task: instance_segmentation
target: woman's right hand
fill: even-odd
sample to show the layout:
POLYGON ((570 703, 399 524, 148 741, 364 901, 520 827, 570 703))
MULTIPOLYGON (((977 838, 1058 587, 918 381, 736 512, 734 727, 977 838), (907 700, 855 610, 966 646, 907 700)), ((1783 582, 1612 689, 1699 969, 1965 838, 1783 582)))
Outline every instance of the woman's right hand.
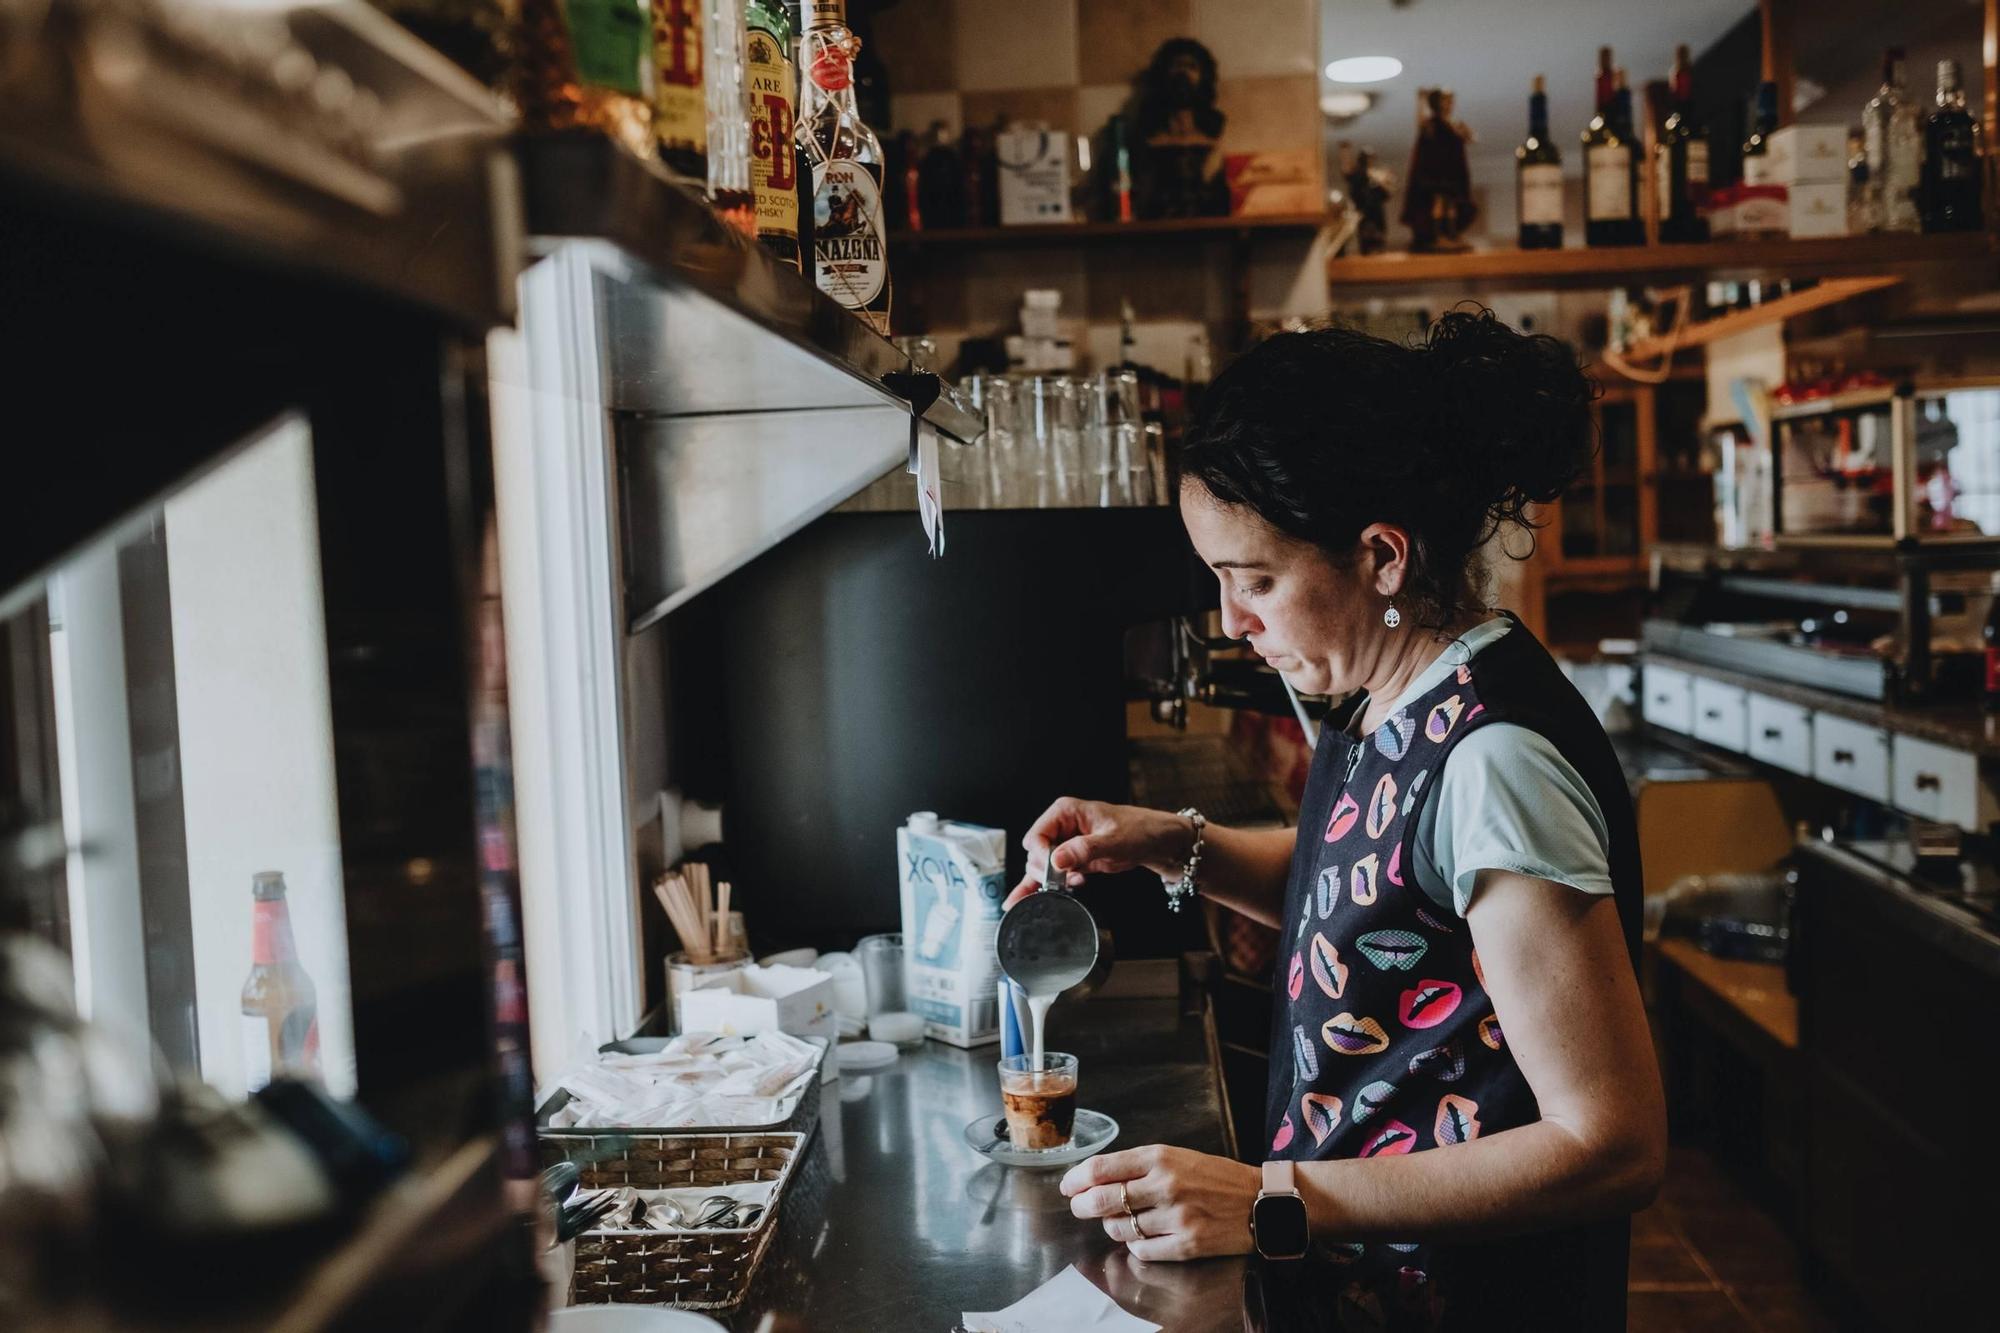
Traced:
POLYGON ((1040 888, 1050 856, 1068 888, 1079 887, 1087 874, 1112 874, 1144 866, 1165 878, 1177 877, 1194 838, 1189 821, 1170 812, 1063 797, 1054 802, 1034 823, 1022 840, 1027 853, 1027 874, 1006 899, 1005 908, 1040 888))

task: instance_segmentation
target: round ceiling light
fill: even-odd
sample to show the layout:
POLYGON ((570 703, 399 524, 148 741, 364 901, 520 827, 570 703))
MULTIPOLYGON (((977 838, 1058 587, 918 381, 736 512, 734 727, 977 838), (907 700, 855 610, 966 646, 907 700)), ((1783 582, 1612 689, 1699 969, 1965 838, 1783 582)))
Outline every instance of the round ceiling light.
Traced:
POLYGON ((1396 77, 1403 71, 1402 61, 1390 56, 1355 56, 1332 61, 1325 68, 1326 77, 1335 82, 1359 84, 1382 82, 1396 77))

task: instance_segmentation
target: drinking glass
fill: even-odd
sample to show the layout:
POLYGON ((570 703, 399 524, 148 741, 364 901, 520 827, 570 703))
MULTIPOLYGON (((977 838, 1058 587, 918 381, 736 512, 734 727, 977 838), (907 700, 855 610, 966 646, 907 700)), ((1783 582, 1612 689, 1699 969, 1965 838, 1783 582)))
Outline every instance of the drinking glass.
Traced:
POLYGON ((1073 1136, 1078 1083, 1078 1060, 1073 1054, 1045 1051, 1038 1062, 1032 1052, 1005 1058, 997 1062, 1009 1143, 1014 1149, 1028 1151, 1056 1149, 1068 1146, 1073 1136))

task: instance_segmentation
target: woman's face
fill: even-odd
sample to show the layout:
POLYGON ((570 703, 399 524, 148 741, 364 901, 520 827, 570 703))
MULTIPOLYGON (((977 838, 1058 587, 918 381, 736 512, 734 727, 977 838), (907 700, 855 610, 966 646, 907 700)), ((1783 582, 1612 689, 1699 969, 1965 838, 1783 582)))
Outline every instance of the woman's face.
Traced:
POLYGON ((1381 614, 1388 601, 1380 588, 1387 573, 1391 584, 1400 584, 1400 571, 1385 571, 1362 542, 1356 558, 1343 569, 1322 548, 1276 531, 1246 507, 1221 503, 1196 481, 1181 486, 1181 515, 1195 549, 1218 576, 1224 633, 1246 642, 1302 694, 1339 695, 1364 687, 1380 664, 1387 642, 1381 614))

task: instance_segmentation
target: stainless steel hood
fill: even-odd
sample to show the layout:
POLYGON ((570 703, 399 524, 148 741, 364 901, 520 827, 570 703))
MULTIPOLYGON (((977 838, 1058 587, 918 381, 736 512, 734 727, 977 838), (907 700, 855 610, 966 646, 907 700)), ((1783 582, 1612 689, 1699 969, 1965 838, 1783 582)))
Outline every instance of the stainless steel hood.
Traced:
POLYGON ((906 460, 914 421, 926 422, 948 446, 975 444, 983 424, 942 380, 916 372, 893 345, 718 220, 702 201, 594 134, 523 135, 518 144, 531 255, 540 259, 523 280, 523 322, 531 344, 553 350, 534 359, 535 392, 574 401, 572 448, 611 450, 623 621, 635 633, 906 460))

